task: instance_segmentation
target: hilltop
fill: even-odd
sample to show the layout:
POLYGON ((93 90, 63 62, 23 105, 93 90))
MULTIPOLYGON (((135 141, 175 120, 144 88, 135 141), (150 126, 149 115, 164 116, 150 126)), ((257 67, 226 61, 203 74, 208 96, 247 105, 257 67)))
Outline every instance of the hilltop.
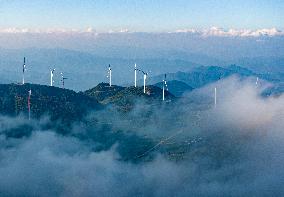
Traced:
MULTIPOLYGON (((32 90, 31 101, 31 112, 32 118, 39 118, 44 115, 49 115, 52 120, 61 120, 64 122, 70 122, 79 120, 90 111, 99 110, 105 108, 103 107, 110 104, 116 106, 124 111, 128 111, 138 99, 150 102, 161 101, 162 97, 162 90, 155 86, 149 86, 146 88, 147 94, 143 94, 143 87, 123 87, 114 85, 110 87, 107 83, 100 83, 95 87, 84 92, 76 92, 72 90, 42 85, 32 84, 0 84, 0 113, 5 115, 14 116, 21 114, 28 114, 28 91, 32 90)), ((175 98, 171 93, 166 92, 166 96, 169 101, 175 98)))
POLYGON ((113 96, 120 91, 124 89, 125 89, 125 87, 113 85, 111 86, 110 87, 108 83, 99 83, 98 85, 93 88, 90 89, 84 92, 84 94, 85 94, 93 98, 94 98, 100 102, 102 102, 109 97, 113 96))
POLYGON ((26 114, 28 111, 28 91, 31 90, 32 91, 31 100, 31 110, 32 118, 38 118, 45 114, 50 116, 51 120, 60 120, 70 122, 81 119, 87 111, 92 110, 97 110, 103 107, 98 102, 98 101, 81 93, 77 93, 71 90, 54 87, 47 86, 43 85, 29 84, 22 85, 14 84, 0 84, 0 112, 3 114, 13 116, 23 113, 26 114))
MULTIPOLYGON (((158 87, 152 85, 148 86, 146 86, 146 94, 143 93, 143 87, 139 87, 129 86, 131 87, 111 86, 110 88, 109 84, 105 83, 100 83, 95 87, 84 92, 87 95, 98 100, 101 104, 108 105, 114 105, 118 107, 120 109, 124 111, 128 111, 134 106, 135 102, 139 101, 151 103, 149 102, 160 103, 161 103, 162 99, 162 89, 158 87)), ((168 101, 175 100, 176 97, 174 95, 167 91, 165 91, 165 96, 168 101)))

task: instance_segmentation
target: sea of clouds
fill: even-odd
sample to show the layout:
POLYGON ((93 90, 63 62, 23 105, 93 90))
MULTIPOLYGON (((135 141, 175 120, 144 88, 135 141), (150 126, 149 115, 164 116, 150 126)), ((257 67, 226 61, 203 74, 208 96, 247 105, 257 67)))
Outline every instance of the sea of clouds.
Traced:
POLYGON ((12 117, 0 116, 0 196, 7 196, 283 196, 284 169, 282 165, 284 161, 284 96, 272 97, 262 97, 261 93, 269 84, 256 85, 252 80, 241 80, 237 78, 230 78, 185 95, 182 100, 164 107, 149 106, 140 102, 132 112, 123 115, 110 109, 103 111, 90 113, 88 119, 97 121, 93 128, 93 132, 98 132, 99 122, 109 122, 109 129, 113 131, 121 131, 128 135, 130 131, 135 135, 152 139, 155 147, 148 153, 153 155, 152 159, 146 161, 136 162, 122 160, 117 148, 121 142, 117 141, 106 150, 94 151, 95 142, 88 141, 89 128, 88 133, 83 125, 75 122, 70 135, 63 135, 45 126, 49 121, 48 119, 34 120, 28 123, 24 117, 12 117), (187 139, 193 139, 197 137, 203 140, 198 141, 184 154, 185 158, 177 161, 169 159, 167 155, 158 150, 166 146, 167 141, 175 142, 177 146, 187 139), (24 126, 30 132, 16 136, 10 134, 16 132, 24 126), (217 87, 217 104, 216 109, 212 103, 215 87, 217 87), (73 134, 85 133, 85 138, 79 138, 73 134))

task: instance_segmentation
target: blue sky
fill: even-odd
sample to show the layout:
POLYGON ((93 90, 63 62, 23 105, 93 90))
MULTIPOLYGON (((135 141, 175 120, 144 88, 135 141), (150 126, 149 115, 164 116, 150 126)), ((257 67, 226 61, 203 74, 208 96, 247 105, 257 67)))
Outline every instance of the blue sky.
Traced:
POLYGON ((71 28, 84 29, 91 27, 98 31, 104 31, 124 29, 128 29, 132 31, 170 31, 178 29, 193 28, 208 28, 212 26, 222 27, 226 29, 233 28, 245 28, 254 29, 275 27, 284 31, 284 0, 278 0, 205 0, 200 1, 186 0, 91 0, 30 0, 0 0, 0 28, 16 27, 19 28, 71 28))

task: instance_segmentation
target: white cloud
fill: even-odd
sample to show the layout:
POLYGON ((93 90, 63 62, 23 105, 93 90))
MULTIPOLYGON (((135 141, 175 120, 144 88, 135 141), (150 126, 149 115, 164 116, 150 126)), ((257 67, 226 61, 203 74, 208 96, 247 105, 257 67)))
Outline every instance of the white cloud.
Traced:
POLYGON ((3 28, 5 29, 0 29, 0 32, 3 33, 26 33, 30 31, 29 29, 25 28, 3 28))
POLYGON ((284 32, 276 29, 277 28, 266 29, 268 28, 259 29, 255 30, 245 29, 239 29, 241 30, 236 29, 232 29, 226 30, 222 28, 216 27, 212 27, 209 29, 198 30, 196 29, 185 29, 177 30, 174 32, 170 32, 173 33, 188 33, 197 34, 203 36, 230 36, 249 37, 268 36, 277 36, 284 35, 284 32))
MULTIPOLYGON (((14 27, 10 28, 0 28, 0 33, 9 33, 14 34, 31 33, 35 34, 44 33, 85 33, 94 34, 98 34, 98 32, 92 27, 88 27, 85 29, 66 28, 51 28, 43 29, 37 28, 33 29, 23 28, 17 28, 14 27)), ((129 29, 125 28, 120 28, 122 29, 114 30, 110 30, 106 33, 131 33, 131 31, 129 29)), ((106 32, 101 32, 104 33, 106 32)))
POLYGON ((95 33, 95 31, 92 27, 88 27, 88 28, 81 30, 83 29, 67 28, 51 28, 43 29, 35 28, 37 29, 20 28, 16 28, 12 27, 14 28, 0 28, 0 33, 95 33))
POLYGON ((94 29, 92 27, 88 27, 86 30, 86 32, 90 33, 94 32, 94 29))
MULTIPOLYGON (((232 36, 239 37, 249 37, 272 36, 280 36, 284 35, 284 32, 276 29, 277 28, 266 28, 254 30, 246 29, 232 29, 226 30, 222 28, 212 26, 214 27, 212 27, 208 29, 193 29, 195 28, 187 29, 179 29, 173 32, 167 32, 170 33, 184 33, 202 36, 215 36, 228 37, 232 36)), ((86 29, 58 28, 36 29, 22 28, 18 28, 13 27, 9 28, 0 28, 0 33, 89 33, 93 33, 97 34, 96 30, 91 27, 87 27, 86 29)), ((106 33, 129 33, 133 32, 126 28, 122 29, 116 30, 110 30, 106 33)))
POLYGON ((128 33, 129 31, 129 29, 122 29, 118 32, 123 33, 128 33))

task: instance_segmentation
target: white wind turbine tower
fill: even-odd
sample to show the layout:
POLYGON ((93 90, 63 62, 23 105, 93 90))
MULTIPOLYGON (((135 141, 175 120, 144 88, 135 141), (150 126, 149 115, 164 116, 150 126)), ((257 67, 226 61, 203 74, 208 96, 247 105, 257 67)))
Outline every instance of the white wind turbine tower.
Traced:
POLYGON ((258 85, 259 79, 257 76, 256 81, 256 85, 258 85))
POLYGON ((165 74, 163 82, 163 92, 162 99, 164 102, 165 98, 165 89, 167 89, 167 83, 166 78, 166 74, 165 74))
POLYGON ((144 78, 143 76, 144 80, 144 91, 143 91, 145 95, 146 91, 146 81, 148 73, 147 73, 143 71, 142 71, 144 78))
POLYGON ((215 87, 214 90, 214 106, 216 109, 217 105, 217 87, 215 87))
MULTIPOLYGON (((214 92, 214 106, 216 109, 217 105, 217 88, 215 85, 214 92)), ((221 75, 219 78, 220 81, 221 77, 221 75)))
POLYGON ((135 83, 134 86, 137 87, 137 66, 135 62, 134 76, 135 83))
POLYGON ((24 56, 24 61, 22 69, 22 83, 24 86, 25 82, 25 74, 24 76, 26 69, 26 59, 24 56))
POLYGON ((111 65, 109 64, 108 73, 109 81, 109 85, 111 88, 112 84, 112 74, 111 65))
POLYGON ((52 69, 50 72, 50 86, 53 86, 54 81, 53 78, 55 70, 56 69, 52 69))
POLYGON ((146 81, 148 73, 145 72, 139 69, 138 70, 135 63, 135 71, 134 69, 135 73, 135 87, 137 87, 137 71, 139 71, 143 73, 143 77, 144 85, 143 92, 146 93, 146 81))

